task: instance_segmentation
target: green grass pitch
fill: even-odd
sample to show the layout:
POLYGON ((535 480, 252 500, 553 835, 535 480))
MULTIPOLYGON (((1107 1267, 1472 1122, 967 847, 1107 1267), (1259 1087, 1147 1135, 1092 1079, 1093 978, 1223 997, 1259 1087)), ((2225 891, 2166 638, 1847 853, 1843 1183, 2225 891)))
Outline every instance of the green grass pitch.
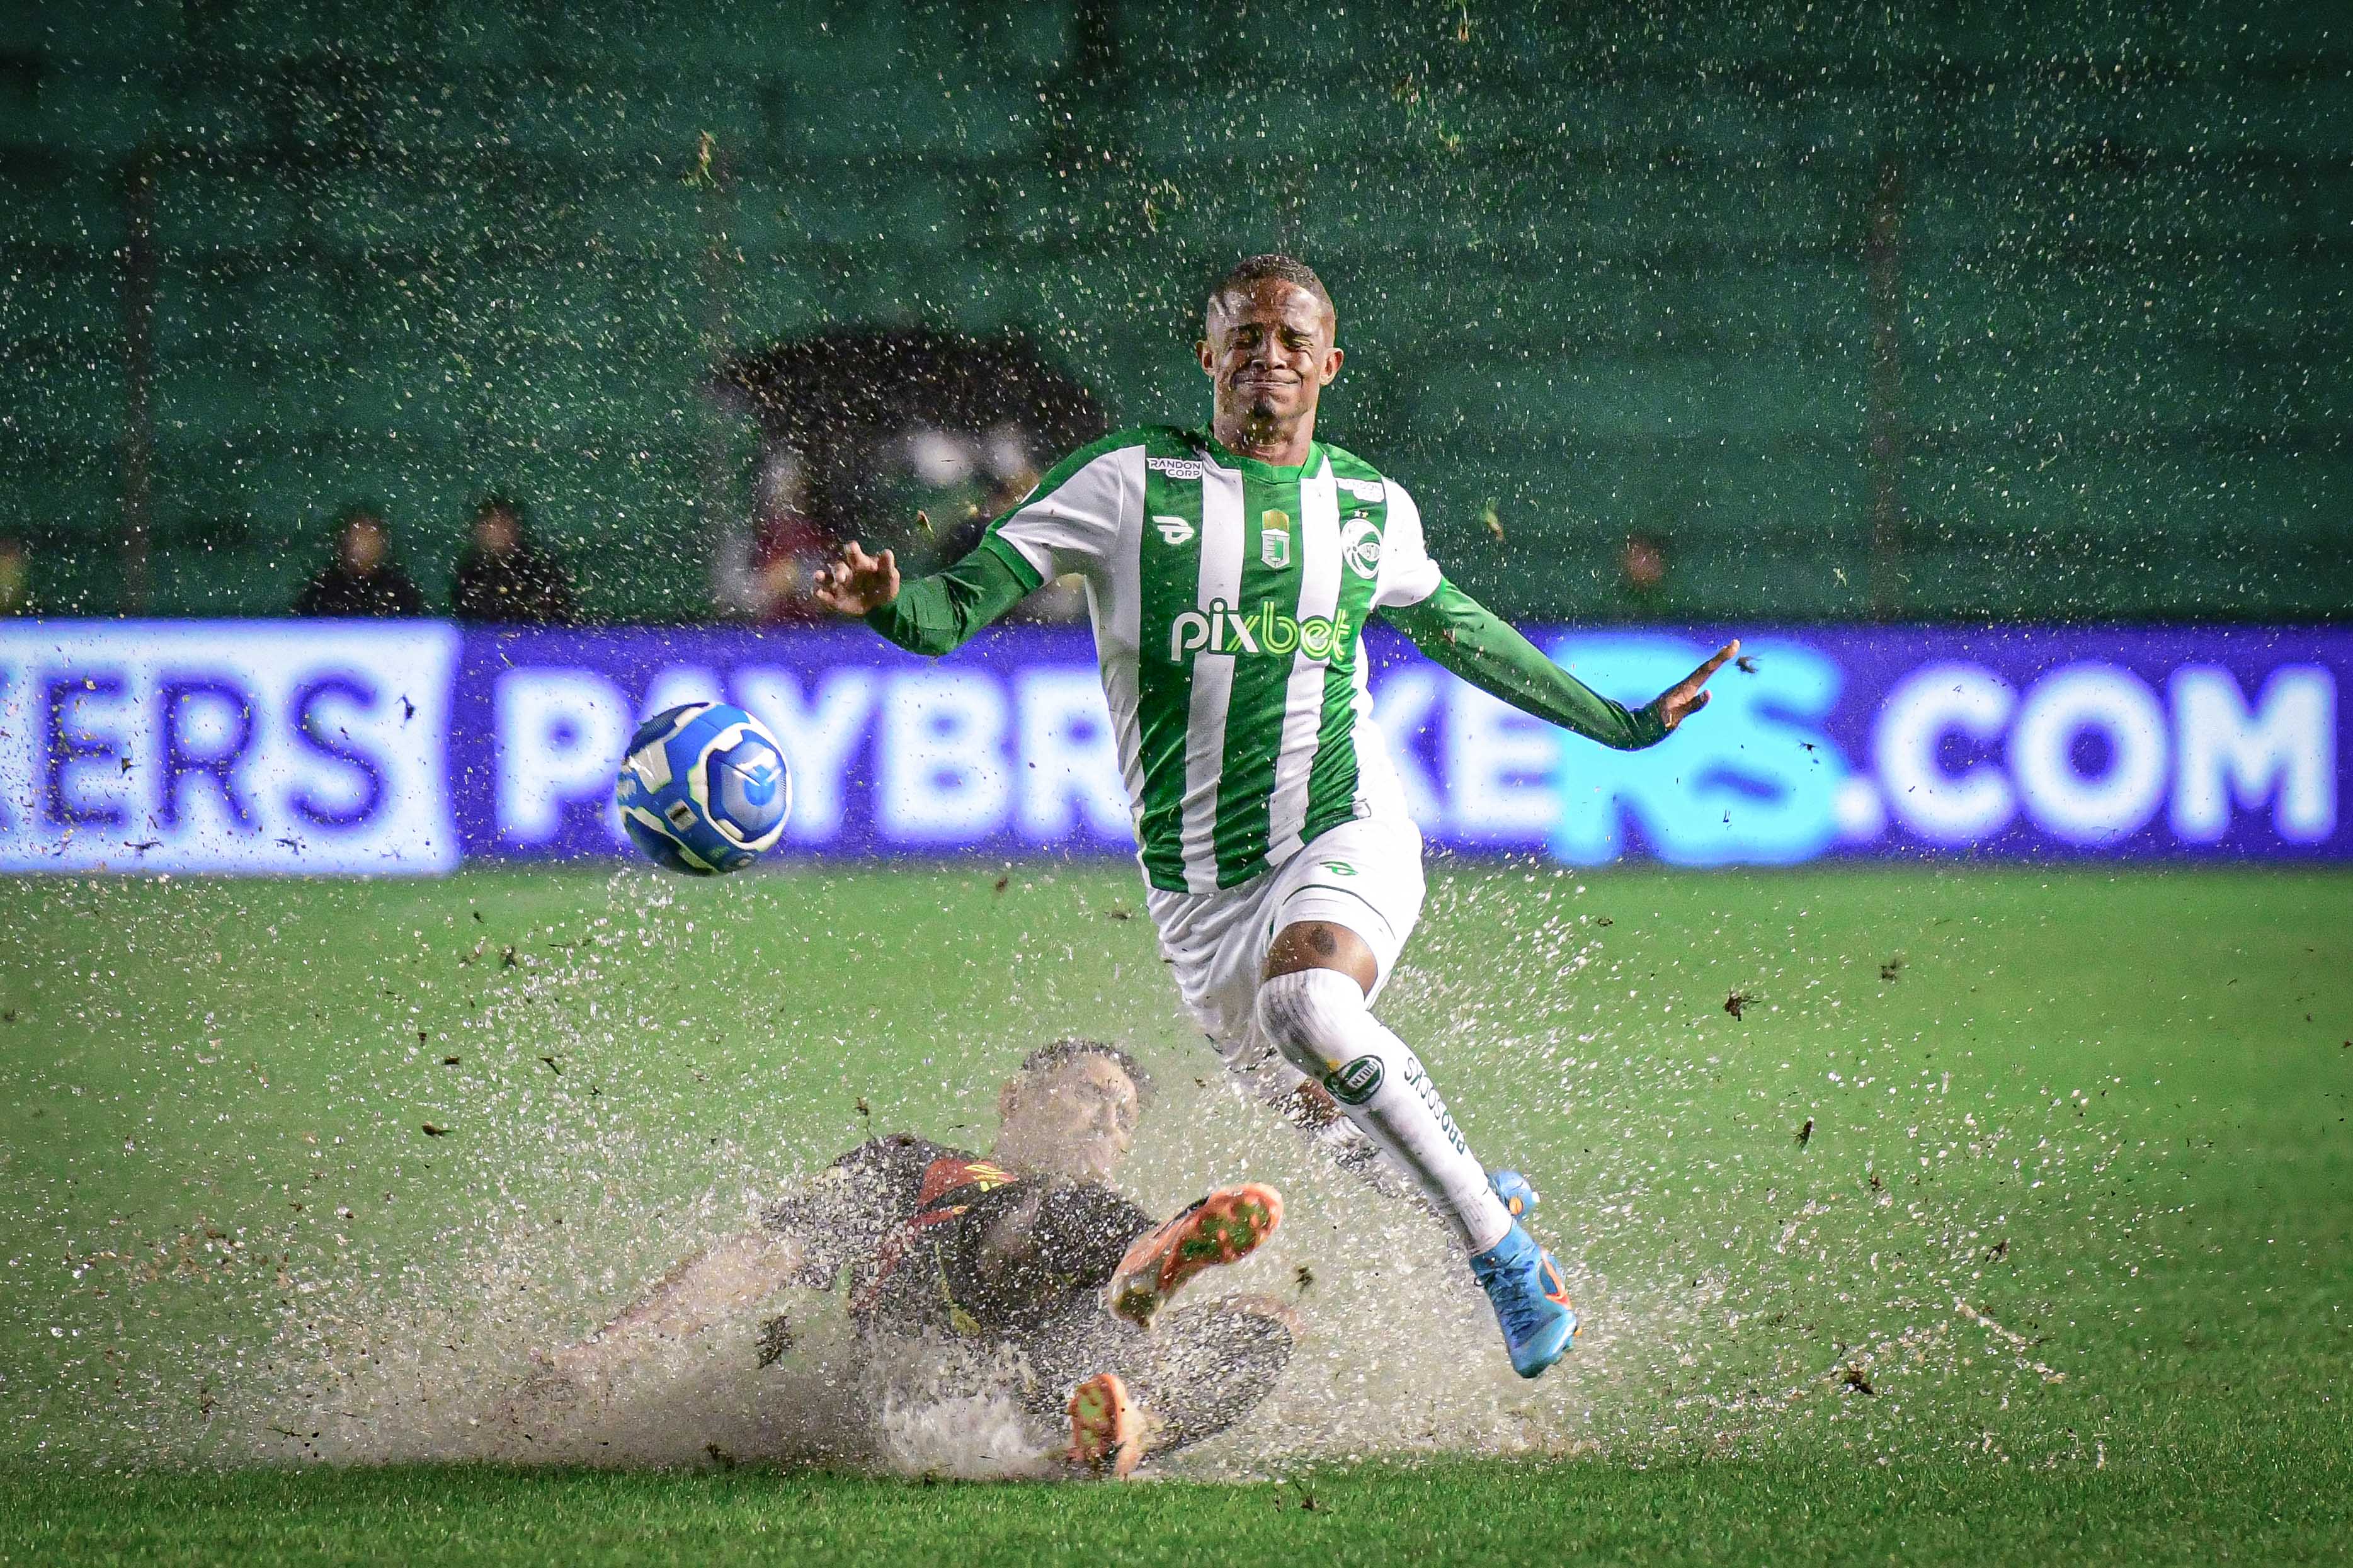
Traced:
POLYGON ((1210 1056, 1179 1022, 1130 872, 1038 867, 759 875, 704 886, 607 870, 471 874, 438 883, 11 881, 0 975, 0 1563, 1504 1562, 2344 1562, 2353 1535, 2353 876, 1977 868, 1682 875, 1437 864, 1424 923, 1383 1012, 1420 1049, 1482 1154, 1531 1172, 1593 1328, 1572 1366, 1520 1385, 1431 1227, 1330 1175, 1216 1082, 1210 1056), (1078 1031, 1134 1045, 1162 1086, 1125 1184, 1159 1207, 1246 1171, 1283 1186, 1293 1216, 1235 1284, 1294 1299, 1309 1331, 1282 1390, 1250 1424, 1144 1485, 979 1483, 797 1461, 796 1379, 818 1376, 839 1308, 797 1305, 804 1343, 769 1370, 724 1335, 538 1457, 495 1447, 469 1421, 533 1346, 578 1332, 793 1172, 886 1127, 985 1142, 995 1083, 1029 1044, 1078 1031))

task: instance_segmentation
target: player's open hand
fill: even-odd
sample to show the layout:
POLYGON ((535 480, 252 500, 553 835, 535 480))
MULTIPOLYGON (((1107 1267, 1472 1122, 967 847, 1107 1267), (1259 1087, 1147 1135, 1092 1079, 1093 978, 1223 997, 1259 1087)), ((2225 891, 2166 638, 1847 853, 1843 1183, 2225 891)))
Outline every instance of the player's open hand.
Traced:
POLYGON ((892 551, 886 549, 875 557, 866 553, 858 541, 850 541, 837 562, 816 573, 814 598, 828 607, 842 615, 860 616, 891 603, 900 592, 901 580, 892 551))
POLYGON ((1653 705, 1669 732, 1676 728, 1684 718, 1704 707, 1711 696, 1704 689, 1709 679, 1726 663, 1737 656, 1740 645, 1736 639, 1722 647, 1690 675, 1661 695, 1653 705))

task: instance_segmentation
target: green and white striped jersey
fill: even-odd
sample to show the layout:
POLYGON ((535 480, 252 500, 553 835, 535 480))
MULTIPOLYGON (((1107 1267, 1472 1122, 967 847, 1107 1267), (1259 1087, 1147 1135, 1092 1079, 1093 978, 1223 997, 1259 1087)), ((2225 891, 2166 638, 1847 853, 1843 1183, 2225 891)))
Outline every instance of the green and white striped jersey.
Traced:
POLYGON ((1419 510, 1404 489, 1348 452, 1317 442, 1298 468, 1279 468, 1228 451, 1206 434, 1152 425, 1114 432, 1055 466, 1027 500, 991 526, 990 537, 1043 580, 1075 572, 1084 578, 1105 690, 1145 875, 1155 889, 1198 892, 1236 886, 1282 863, 1326 828, 1360 816, 1404 815, 1401 791, 1371 716, 1361 632, 1372 609, 1421 602, 1439 588, 1441 573, 1426 551, 1419 510))

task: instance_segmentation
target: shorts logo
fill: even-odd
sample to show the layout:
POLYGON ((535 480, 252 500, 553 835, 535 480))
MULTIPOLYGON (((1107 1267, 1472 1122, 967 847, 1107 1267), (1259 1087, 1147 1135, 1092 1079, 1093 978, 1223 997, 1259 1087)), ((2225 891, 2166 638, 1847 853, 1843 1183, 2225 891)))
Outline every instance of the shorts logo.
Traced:
POLYGON ((1358 874, 1356 868, 1348 863, 1337 861, 1325 861, 1320 863, 1321 868, 1336 875, 1345 877, 1354 877, 1358 874))
POLYGON ((1369 518, 1359 515, 1347 521, 1342 535, 1342 554, 1349 569, 1360 578, 1372 579, 1377 574, 1382 544, 1380 530, 1369 518))
POLYGON ((1366 1054, 1353 1059, 1326 1074, 1323 1080, 1324 1088, 1344 1105, 1360 1106, 1367 1102, 1381 1088, 1385 1076, 1383 1063, 1379 1058, 1366 1054))
POLYGON ((1161 472, 1173 479, 1198 481, 1202 477, 1203 466, 1199 460, 1160 457, 1147 457, 1146 465, 1148 470, 1161 472))
POLYGON ((1271 569, 1282 569, 1288 566, 1291 561, 1291 520, 1286 511, 1269 508, 1262 515, 1261 552, 1263 564, 1271 569))
POLYGON ((1172 547, 1183 545, 1194 538, 1196 531, 1187 520, 1180 516, 1155 514, 1152 520, 1164 542, 1172 547))

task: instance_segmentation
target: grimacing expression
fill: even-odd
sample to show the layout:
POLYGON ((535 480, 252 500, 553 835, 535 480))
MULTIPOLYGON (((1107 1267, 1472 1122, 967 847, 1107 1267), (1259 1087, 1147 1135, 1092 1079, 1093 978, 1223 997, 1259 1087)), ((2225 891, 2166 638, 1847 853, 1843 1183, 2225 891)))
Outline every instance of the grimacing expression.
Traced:
POLYGON ((1282 424, 1314 412, 1321 389, 1335 377, 1345 354, 1335 346, 1336 319, 1311 289, 1282 279, 1264 279, 1214 298, 1207 312, 1207 336, 1196 346, 1202 368, 1211 378, 1219 415, 1282 424))
POLYGON ((997 1151, 1003 1157, 1038 1170, 1078 1177, 1108 1176, 1131 1147, 1140 1114, 1140 1098, 1133 1081, 1115 1061, 1100 1054, 1085 1053, 1045 1069, 1027 1072, 1006 1085, 997 1151))

